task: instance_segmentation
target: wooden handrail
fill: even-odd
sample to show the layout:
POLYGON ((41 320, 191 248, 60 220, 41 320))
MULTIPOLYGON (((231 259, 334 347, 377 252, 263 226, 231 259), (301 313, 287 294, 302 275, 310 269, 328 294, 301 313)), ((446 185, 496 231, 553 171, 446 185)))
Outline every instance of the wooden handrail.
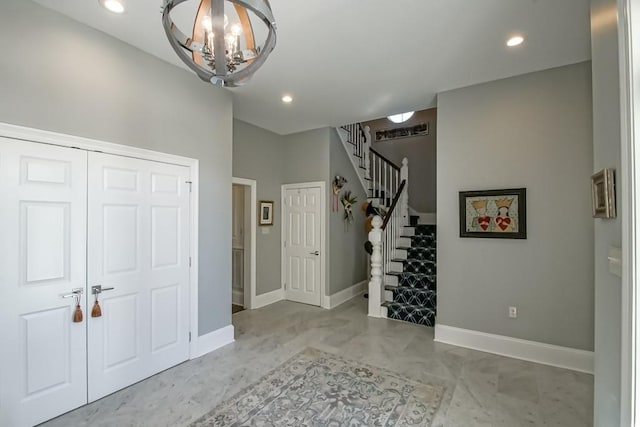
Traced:
POLYGON ((392 168, 399 171, 400 169, 400 167, 396 165, 390 160, 381 154, 377 151, 372 148, 370 148, 370 152, 374 153, 377 157, 379 157, 386 162, 389 163, 392 168))
POLYGON ((400 185, 397 192, 394 197, 393 201, 389 210, 386 214, 384 220, 382 227, 382 230, 385 230, 387 225, 390 220, 398 202, 406 184, 406 180, 403 180, 400 185))

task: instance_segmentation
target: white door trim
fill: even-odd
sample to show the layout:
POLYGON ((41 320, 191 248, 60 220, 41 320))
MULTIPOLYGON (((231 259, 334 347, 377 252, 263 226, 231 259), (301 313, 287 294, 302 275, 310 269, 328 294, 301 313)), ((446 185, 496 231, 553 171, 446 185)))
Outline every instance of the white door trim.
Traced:
POLYGON ((199 160, 191 158, 139 148, 92 139, 9 124, 0 122, 0 136, 14 139, 93 151, 99 151, 104 153, 189 167, 192 185, 191 200, 190 207, 191 211, 190 226, 190 252, 192 261, 190 275, 190 331, 191 335, 190 350, 190 358, 198 357, 198 258, 199 185, 198 181, 199 173, 199 160))
MULTIPOLYGON (((250 188, 250 198, 251 202, 250 217, 251 226, 250 237, 250 279, 248 284, 245 276, 245 285, 244 289, 245 301, 245 308, 250 309, 255 309, 257 274, 256 259, 257 249, 256 250, 257 239, 257 180, 234 177, 233 176, 232 181, 233 184, 242 185, 250 188)), ((244 214, 247 215, 246 209, 244 214)))
POLYGON ((324 298, 326 294, 326 265, 328 253, 326 249, 326 230, 328 229, 326 221, 326 206, 327 200, 326 185, 326 181, 318 181, 314 182, 309 182, 289 184, 283 184, 281 187, 281 262, 281 289, 286 298, 285 285, 285 272, 286 268, 285 263, 285 248, 284 244, 286 237, 286 231, 284 226, 285 222, 285 210, 284 210, 286 190, 293 189, 315 187, 319 187, 321 191, 320 235, 321 267, 320 291, 321 295, 320 302, 322 308, 329 309, 324 298))
POLYGON ((639 337, 638 322, 638 288, 640 281, 637 258, 638 254, 637 243, 640 239, 640 222, 638 216, 640 212, 640 199, 636 193, 640 187, 638 165, 640 161, 640 151, 637 147, 637 141, 640 141, 640 115, 635 114, 636 109, 640 107, 637 88, 640 88, 640 78, 636 75, 640 69, 640 9, 638 2, 627 0, 618 1, 618 31, 620 76, 621 148, 621 169, 618 180, 621 186, 622 255, 621 326, 621 367, 620 426, 635 426, 640 419, 640 402, 636 399, 640 394, 640 379, 637 374, 637 369, 640 365, 639 354, 636 349, 639 337))

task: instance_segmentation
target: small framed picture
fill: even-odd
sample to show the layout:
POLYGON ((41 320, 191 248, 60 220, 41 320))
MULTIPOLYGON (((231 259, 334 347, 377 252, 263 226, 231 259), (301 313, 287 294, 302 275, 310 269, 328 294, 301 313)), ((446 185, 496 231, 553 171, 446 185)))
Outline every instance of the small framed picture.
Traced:
POLYGON ((274 206, 274 201, 259 201, 259 226, 270 226, 274 224, 274 218, 273 214, 274 206))
POLYGON ((511 189, 488 190, 482 191, 465 191, 459 193, 460 237, 518 239, 527 239, 526 214, 526 188, 521 188, 511 189))
POLYGON ((615 185, 615 174, 613 169, 604 169, 591 176, 592 196, 592 212, 594 218, 616 218, 615 185))

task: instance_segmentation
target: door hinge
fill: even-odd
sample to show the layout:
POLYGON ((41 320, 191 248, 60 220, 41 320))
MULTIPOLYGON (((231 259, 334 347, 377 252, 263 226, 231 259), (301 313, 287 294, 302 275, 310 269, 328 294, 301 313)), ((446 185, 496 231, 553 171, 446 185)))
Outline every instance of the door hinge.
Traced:
POLYGON ((192 181, 185 181, 189 186, 189 191, 191 194, 192 190, 192 181))
POLYGON ((192 259, 193 258, 189 257, 189 267, 193 266, 192 265, 192 259))
POLYGON ((284 290, 288 289, 287 288, 287 286, 286 281, 283 285, 284 290))
POLYGON ((190 331, 189 333, 189 342, 193 341, 192 340, 192 337, 191 339, 192 335, 190 331))

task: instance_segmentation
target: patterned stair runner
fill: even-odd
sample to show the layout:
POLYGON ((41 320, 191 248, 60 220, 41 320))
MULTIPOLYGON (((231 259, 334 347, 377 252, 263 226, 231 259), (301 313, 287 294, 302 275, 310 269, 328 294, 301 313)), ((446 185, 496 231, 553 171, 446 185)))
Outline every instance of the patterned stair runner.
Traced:
POLYGON ((398 276, 398 286, 386 286, 385 289, 393 292, 393 301, 383 303, 388 309, 388 317, 394 319, 430 326, 435 326, 436 305, 436 225, 417 225, 415 229, 415 235, 411 237, 412 245, 407 249, 407 260, 395 260, 403 263, 403 272, 388 273, 398 276))

